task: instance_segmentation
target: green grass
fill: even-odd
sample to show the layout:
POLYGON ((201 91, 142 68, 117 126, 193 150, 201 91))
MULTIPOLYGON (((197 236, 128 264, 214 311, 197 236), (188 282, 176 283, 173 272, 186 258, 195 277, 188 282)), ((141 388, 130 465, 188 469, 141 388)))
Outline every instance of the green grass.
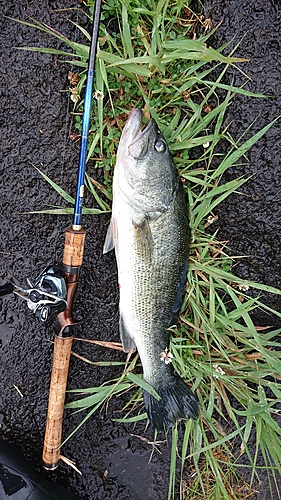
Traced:
MULTIPOLYGON (((270 127, 271 123, 246 141, 232 137, 228 129, 224 126, 227 109, 237 94, 258 98, 265 97, 224 83, 224 77, 230 65, 241 71, 243 59, 235 57, 234 52, 226 56, 227 45, 216 50, 207 44, 211 34, 208 23, 189 13, 187 2, 108 0, 103 3, 99 45, 97 53, 95 90, 100 93, 93 105, 88 159, 95 158, 96 167, 104 170, 103 186, 87 176, 87 184, 93 195, 93 207, 85 208, 84 212, 96 214, 110 210, 111 183, 120 131, 132 106, 143 108, 147 117, 151 116, 156 120, 168 143, 178 170, 184 180, 189 202, 191 235, 191 251, 186 293, 178 327, 172 329, 171 350, 174 356, 174 367, 193 389, 200 401, 200 414, 198 421, 185 421, 182 440, 177 425, 172 430, 171 468, 168 498, 193 499, 244 499, 251 495, 251 484, 257 480, 261 466, 257 456, 260 451, 271 482, 281 471, 280 429, 276 421, 281 393, 279 382, 281 374, 281 345, 278 339, 279 331, 257 328, 254 322, 255 310, 259 308, 269 314, 281 315, 262 303, 264 293, 281 293, 275 288, 237 278, 231 270, 235 259, 229 257, 224 243, 208 233, 207 228, 220 202, 240 188, 247 179, 239 178, 223 183, 223 176, 229 168, 246 161, 246 153, 270 127), (246 464, 251 470, 250 485, 243 483, 239 463, 242 456, 247 458, 246 464), (219 145, 222 140, 228 144, 228 152, 222 157, 219 145), (194 27, 202 33, 198 39, 194 37, 194 27), (247 293, 248 288, 258 291, 253 295, 247 293), (255 445, 248 445, 254 435, 255 445)), ((142 405, 141 387, 145 384, 141 376, 134 373, 138 359, 137 355, 120 370, 120 376, 98 387, 77 390, 83 396, 66 406, 77 411, 88 410, 80 426, 106 401, 121 392, 137 388, 124 408, 124 421, 132 423, 147 418, 142 405)), ((80 27, 86 37, 85 45, 75 43, 40 22, 28 23, 62 40, 71 52, 52 49, 43 49, 73 63, 80 72, 79 83, 73 84, 77 134, 81 125, 81 91, 84 81, 90 36, 80 27)), ((43 174, 69 205, 73 205, 73 199, 43 174)), ((48 209, 48 213, 71 213, 72 207, 48 209)), ((89 11, 93 11, 92 2, 88 2, 89 11)), ((29 46, 28 50, 43 51, 29 46)))

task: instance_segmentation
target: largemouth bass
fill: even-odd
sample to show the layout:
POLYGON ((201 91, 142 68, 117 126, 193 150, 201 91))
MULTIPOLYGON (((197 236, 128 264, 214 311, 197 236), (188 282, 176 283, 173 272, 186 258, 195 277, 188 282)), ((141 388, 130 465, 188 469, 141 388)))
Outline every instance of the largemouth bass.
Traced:
POLYGON ((143 390, 144 402, 149 419, 157 430, 165 430, 177 420, 183 418, 196 418, 198 414, 198 401, 185 383, 174 371, 170 363, 171 356, 168 350, 170 335, 168 328, 177 322, 184 295, 188 262, 189 228, 186 202, 182 185, 176 171, 165 141, 154 120, 150 120, 147 126, 142 130, 142 111, 134 108, 130 114, 123 130, 118 149, 113 182, 113 199, 112 216, 104 246, 104 254, 114 247, 117 261, 120 292, 120 333, 124 351, 132 352, 137 348, 143 367, 143 377, 157 392, 161 399, 159 401, 147 391, 143 390))

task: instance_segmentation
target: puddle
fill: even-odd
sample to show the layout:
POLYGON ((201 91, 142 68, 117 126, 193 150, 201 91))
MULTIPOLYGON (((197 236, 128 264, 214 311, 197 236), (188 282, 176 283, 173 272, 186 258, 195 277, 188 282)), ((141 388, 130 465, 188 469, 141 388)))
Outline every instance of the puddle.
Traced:
POLYGON ((6 431, 7 427, 5 423, 5 419, 4 415, 0 413, 0 430, 4 431, 5 429, 6 431))
MULTIPOLYGON (((159 500, 159 491, 155 487, 157 482, 157 478, 154 477, 162 474, 156 464, 150 462, 151 454, 151 450, 141 454, 137 451, 133 451, 130 444, 130 439, 126 438, 119 441, 119 449, 106 459, 108 474, 108 478, 116 478, 119 484, 127 487, 134 496, 133 498, 140 500, 144 498, 159 500)), ((161 477, 159 476, 159 480, 161 481, 161 477)))

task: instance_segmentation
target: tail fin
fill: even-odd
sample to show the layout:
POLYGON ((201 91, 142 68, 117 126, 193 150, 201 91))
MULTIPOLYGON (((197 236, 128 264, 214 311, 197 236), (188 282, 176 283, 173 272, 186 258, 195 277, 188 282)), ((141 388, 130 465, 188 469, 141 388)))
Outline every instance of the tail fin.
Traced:
POLYGON ((155 389, 161 398, 159 401, 147 391, 143 390, 144 403, 150 421, 154 427, 159 431, 165 431, 174 424, 177 420, 193 418, 195 420, 198 416, 198 401, 186 384, 178 375, 172 375, 168 382, 166 381, 161 384, 155 389))

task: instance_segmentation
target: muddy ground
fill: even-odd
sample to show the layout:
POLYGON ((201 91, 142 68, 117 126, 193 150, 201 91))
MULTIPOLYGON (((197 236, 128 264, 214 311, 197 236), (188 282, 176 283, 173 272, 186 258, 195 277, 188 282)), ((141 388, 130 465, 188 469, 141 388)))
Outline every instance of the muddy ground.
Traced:
MULTIPOLYGON (((67 74, 69 67, 52 55, 19 51, 17 46, 60 46, 59 42, 36 30, 16 23, 10 17, 25 20, 32 18, 45 22, 72 38, 78 34, 66 17, 85 25, 85 16, 77 11, 78 2, 67 0, 63 2, 27 0, 20 2, 1 0, 1 59, 0 108, 1 112, 0 221, 0 284, 11 278, 23 286, 27 277, 33 279, 47 264, 61 259, 65 228, 71 221, 68 217, 24 214, 22 212, 42 209, 45 204, 60 204, 61 199, 46 183, 34 167, 38 167, 70 193, 74 195, 78 154, 77 145, 68 139, 70 122, 68 94, 60 91, 68 88, 67 74), (75 10, 58 12, 62 8, 75 10)), ((153 439, 153 432, 140 423, 135 427, 114 422, 124 401, 120 398, 110 402, 108 409, 95 414, 63 448, 63 455, 75 460, 82 477, 62 463, 54 473, 48 473, 41 468, 41 450, 44 432, 52 357, 52 330, 41 326, 29 314, 22 300, 8 296, 0 301, 0 434, 22 450, 41 475, 67 487, 82 500, 110 499, 127 500, 148 498, 159 500, 166 498, 169 474, 169 443, 161 446, 161 455, 155 452, 150 463, 151 445, 139 438, 153 439)), ((221 239, 227 239, 234 254, 248 256, 237 263, 236 271, 239 276, 281 287, 280 230, 280 122, 277 122, 247 156, 249 161, 227 173, 227 179, 242 174, 255 174, 243 188, 243 194, 236 194, 222 204, 216 212, 219 217, 216 228, 221 239)), ((252 79, 247 88, 272 96, 267 99, 236 98, 226 117, 234 137, 238 138, 254 119, 253 133, 281 113, 280 50, 280 7, 277 1, 213 1, 205 1, 206 16, 210 15, 215 23, 223 21, 214 39, 217 45, 236 37, 232 45, 243 39, 236 53, 251 60, 243 69, 252 79)), ((78 333, 80 337, 118 341, 118 296, 116 267, 113 253, 103 256, 102 249, 108 215, 92 217, 85 216, 83 222, 87 235, 84 261, 76 304, 76 314, 84 319, 78 333)), ((93 367, 73 357, 70 368, 69 388, 96 386, 120 373, 117 368, 93 367)), ((93 360, 123 360, 125 355, 76 342, 73 350, 93 360)), ((64 436, 68 435, 81 419, 66 412, 64 423, 64 436)), ((281 326, 274 318, 257 311, 254 318, 257 324, 281 326)), ((270 499, 266 476, 255 498, 270 499)), ((263 298, 272 307, 281 310, 280 297, 270 296, 263 298)), ((244 78, 235 71, 233 78, 237 86, 244 78)))

